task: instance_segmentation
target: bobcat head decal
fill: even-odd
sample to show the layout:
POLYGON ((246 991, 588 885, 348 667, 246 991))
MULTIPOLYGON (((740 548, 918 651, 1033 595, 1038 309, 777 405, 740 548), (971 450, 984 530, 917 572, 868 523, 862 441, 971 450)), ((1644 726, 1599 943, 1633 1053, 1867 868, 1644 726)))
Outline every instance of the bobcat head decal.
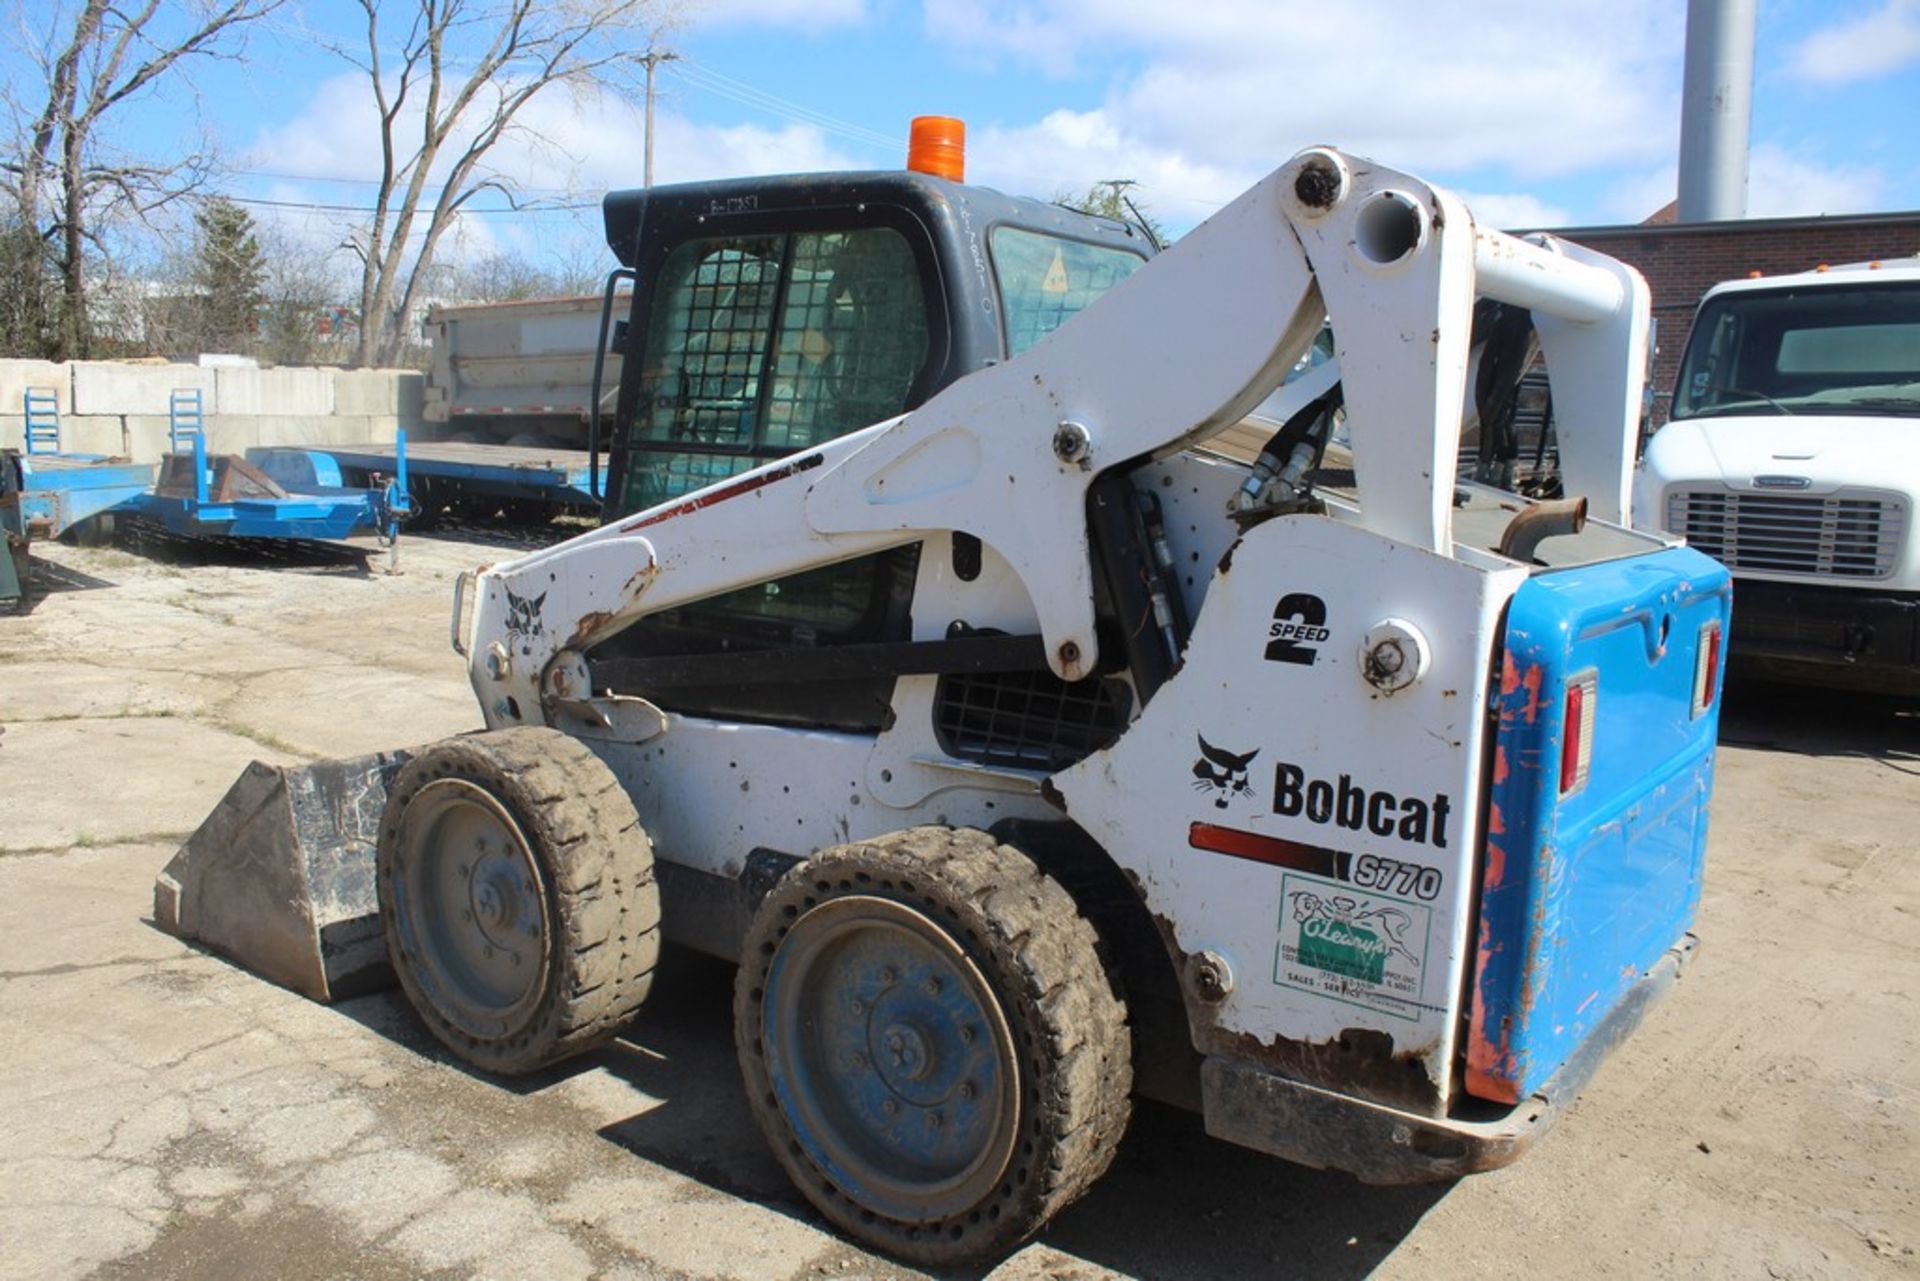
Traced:
POLYGON ((1226 809, 1232 795, 1253 796, 1249 779, 1248 768, 1260 749, 1243 754, 1234 754, 1212 746, 1201 736, 1197 736, 1201 755, 1192 768, 1195 790, 1214 793, 1215 808, 1226 809))
POLYGON ((516 595, 511 589, 507 589, 508 614, 506 621, 506 629, 509 639, 516 643, 523 656, 531 651, 527 642, 543 633, 541 613, 546 596, 544 592, 530 599, 516 595))

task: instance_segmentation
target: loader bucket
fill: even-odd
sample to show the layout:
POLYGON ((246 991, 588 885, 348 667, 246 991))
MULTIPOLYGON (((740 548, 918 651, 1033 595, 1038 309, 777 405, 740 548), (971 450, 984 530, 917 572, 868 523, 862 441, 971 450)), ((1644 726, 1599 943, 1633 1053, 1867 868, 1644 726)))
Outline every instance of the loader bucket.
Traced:
POLYGON ((163 930, 228 956, 253 972, 321 1002, 338 1001, 392 984, 378 911, 375 859, 378 828, 392 780, 412 753, 397 751, 290 768, 252 763, 159 875, 155 885, 154 920, 163 930))

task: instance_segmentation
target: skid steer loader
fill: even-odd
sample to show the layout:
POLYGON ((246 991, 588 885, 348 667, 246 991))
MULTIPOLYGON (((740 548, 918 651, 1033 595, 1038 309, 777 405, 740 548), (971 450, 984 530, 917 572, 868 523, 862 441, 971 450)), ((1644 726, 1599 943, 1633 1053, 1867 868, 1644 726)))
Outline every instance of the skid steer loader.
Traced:
POLYGON ((609 242, 635 275, 602 529, 461 578, 452 615, 487 731, 376 757, 284 772, 256 765, 160 877, 157 919, 322 1000, 364 987, 387 963, 432 1033, 478 1069, 523 1073, 605 1041, 641 1006, 663 937, 739 962, 735 1033, 748 1100, 778 1159, 819 1212, 859 1241, 924 1265, 983 1257, 1029 1237, 1107 1168, 1138 1093, 1195 1107, 1219 1138, 1377 1183, 1445 1179, 1511 1162, 1532 1143, 1683 965, 1700 890, 1729 578, 1712 560, 1626 523, 1649 307, 1632 270, 1573 246, 1479 229, 1460 200, 1413 177, 1324 148, 1303 152, 1159 256, 1126 227, 916 175, 841 175, 610 195, 609 242), (1518 330, 1549 363, 1567 501, 1542 504, 1454 479, 1459 434, 1485 397, 1489 343, 1518 330), (1307 359, 1328 327, 1336 360, 1307 359))

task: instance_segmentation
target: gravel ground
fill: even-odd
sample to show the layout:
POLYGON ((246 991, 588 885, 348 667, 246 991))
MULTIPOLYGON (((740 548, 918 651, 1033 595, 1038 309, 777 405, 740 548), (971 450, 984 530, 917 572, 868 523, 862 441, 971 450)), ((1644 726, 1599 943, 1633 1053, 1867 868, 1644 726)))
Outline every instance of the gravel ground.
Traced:
MULTIPOLYGON (((422 741, 477 724, 461 664, 445 645, 452 573, 504 553, 500 546, 416 537, 397 577, 338 556, 300 555, 272 566, 56 547, 38 549, 32 612, 0 619, 0 1277, 782 1277, 911 1275, 832 1236, 789 1187, 753 1127, 732 1058, 727 967, 673 955, 642 1018, 609 1049, 534 1079, 505 1083, 471 1075, 445 1056, 392 994, 321 1008, 159 933, 150 923, 152 877, 250 758, 284 763, 422 741)), ((1380 1191, 1210 1141, 1192 1116, 1144 1106, 1112 1173, 1043 1237, 990 1270, 994 1278, 1648 1275, 1893 1278, 1920 1274, 1920 715, 1884 703, 1756 686, 1729 691, 1698 961, 1543 1144, 1519 1166, 1448 1186, 1380 1191)))

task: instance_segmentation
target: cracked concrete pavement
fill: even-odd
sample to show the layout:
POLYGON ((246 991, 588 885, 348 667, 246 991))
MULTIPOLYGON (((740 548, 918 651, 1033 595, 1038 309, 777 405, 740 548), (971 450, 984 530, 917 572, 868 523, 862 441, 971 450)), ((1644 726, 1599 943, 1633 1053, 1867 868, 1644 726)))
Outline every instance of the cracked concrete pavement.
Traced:
MULTIPOLYGON (((34 609, 0 625, 0 1277, 783 1277, 912 1275, 833 1236, 788 1186, 754 1129, 733 1067, 727 967, 671 955, 648 1008, 618 1043, 578 1063, 512 1083, 472 1075, 445 1056, 393 993, 321 1008, 160 933, 149 924, 152 877, 250 759, 286 762, 424 741, 477 723, 460 663, 445 647, 451 574, 500 550, 426 538, 410 540, 400 577, 345 564, 176 564, 119 551, 44 548, 34 609)), ((1920 807, 1920 718, 1880 704, 1756 688, 1733 692, 1722 750, 1700 960, 1537 1151, 1512 1169, 1437 1188, 1373 1189, 1210 1141, 1193 1117, 1145 1106, 1112 1173, 1041 1239, 990 1269, 995 1278, 1518 1275, 1920 1276, 1920 874, 1912 828, 1920 807)))

